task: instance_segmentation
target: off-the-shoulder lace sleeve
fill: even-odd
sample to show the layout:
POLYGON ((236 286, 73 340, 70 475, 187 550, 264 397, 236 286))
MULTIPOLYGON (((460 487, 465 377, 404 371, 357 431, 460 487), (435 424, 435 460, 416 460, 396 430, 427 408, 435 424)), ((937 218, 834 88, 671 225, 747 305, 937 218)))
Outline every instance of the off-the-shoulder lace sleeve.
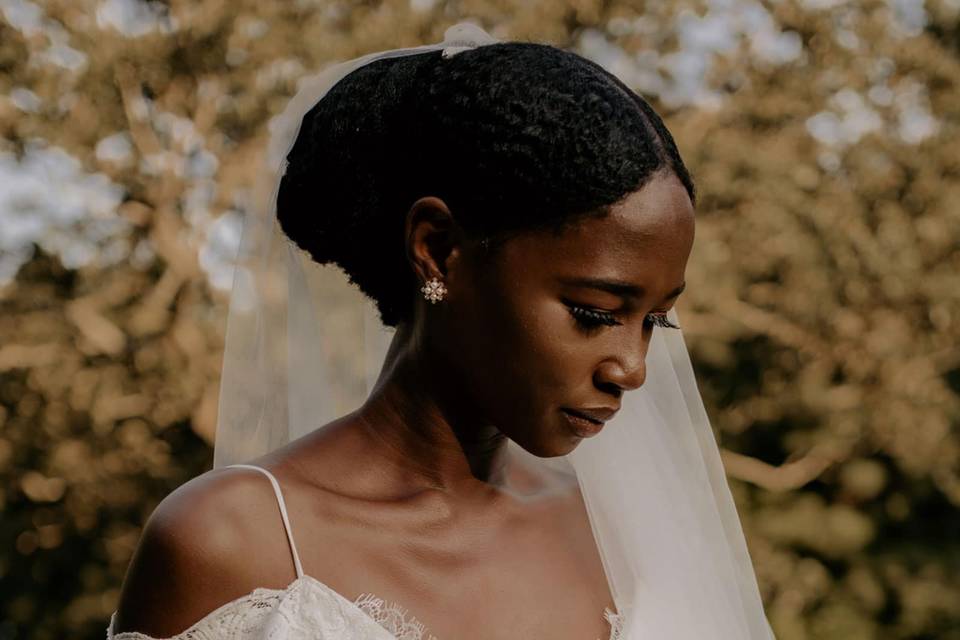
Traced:
POLYGON ((220 607, 184 631, 167 639, 159 639, 135 632, 113 633, 115 614, 111 618, 107 634, 107 640, 220 640, 227 638, 234 640, 397 640, 353 604, 321 583, 306 576, 296 580, 283 590, 260 588, 220 607))
MULTIPOLYGON (((280 590, 259 589, 228 603, 212 612, 183 632, 171 637, 171 640, 211 640, 215 638, 257 638, 256 634, 269 612, 276 609, 285 592, 280 590)), ((107 640, 159 640, 147 635, 136 632, 113 633, 116 613, 111 618, 107 633, 107 640)))
MULTIPOLYGON (((219 640, 226 638, 233 640, 436 640, 417 619, 408 615, 404 609, 371 595, 365 595, 352 602, 312 577, 303 575, 283 590, 261 588, 221 606, 183 632, 165 639, 160 639, 136 632, 114 633, 115 613, 111 618, 106 640, 219 640)), ((611 629, 609 640, 620 640, 622 618, 608 609, 603 614, 611 629)))

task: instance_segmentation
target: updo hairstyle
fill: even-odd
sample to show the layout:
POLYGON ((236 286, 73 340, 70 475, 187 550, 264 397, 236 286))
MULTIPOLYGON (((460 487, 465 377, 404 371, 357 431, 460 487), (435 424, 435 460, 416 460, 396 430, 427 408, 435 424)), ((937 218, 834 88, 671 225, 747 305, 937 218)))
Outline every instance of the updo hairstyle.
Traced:
POLYGON ((613 204, 639 189, 657 172, 666 167, 678 177, 693 201, 694 185, 662 120, 646 102, 600 66, 573 53, 549 45, 509 42, 468 49, 444 59, 439 51, 377 60, 346 75, 305 115, 278 192, 277 215, 284 233, 319 264, 336 263, 364 293, 376 302, 384 324, 392 327, 411 317, 418 282, 406 259, 403 235, 406 214, 417 199, 430 195, 442 199, 466 234, 496 244, 512 234, 530 230, 559 229, 585 216, 605 215, 613 204))

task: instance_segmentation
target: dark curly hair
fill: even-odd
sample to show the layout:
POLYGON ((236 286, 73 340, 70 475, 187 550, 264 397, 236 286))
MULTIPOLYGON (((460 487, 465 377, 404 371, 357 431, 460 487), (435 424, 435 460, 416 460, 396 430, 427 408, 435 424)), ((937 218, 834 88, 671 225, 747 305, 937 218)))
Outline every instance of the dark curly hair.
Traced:
POLYGON ((609 207, 643 186, 659 170, 667 168, 676 175, 694 200, 694 186, 670 134, 652 107, 602 67, 571 52, 544 44, 509 42, 477 47, 443 59, 440 51, 382 59, 361 67, 341 80, 305 115, 278 192, 278 218, 284 233, 319 264, 336 263, 364 293, 376 301, 384 324, 394 326, 411 316, 417 281, 408 265, 402 236, 407 211, 418 198, 430 195, 443 199, 466 234, 496 242, 523 230, 559 229, 583 216, 607 214, 609 207))

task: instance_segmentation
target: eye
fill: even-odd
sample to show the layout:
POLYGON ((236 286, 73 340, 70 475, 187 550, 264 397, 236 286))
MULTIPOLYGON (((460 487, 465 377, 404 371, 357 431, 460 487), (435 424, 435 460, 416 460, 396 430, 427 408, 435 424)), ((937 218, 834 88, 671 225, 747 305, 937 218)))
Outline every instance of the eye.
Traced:
POLYGON ((580 327, 586 329, 594 329, 601 326, 610 326, 621 325, 622 323, 616 320, 614 314, 610 312, 589 309, 575 305, 568 305, 569 310, 580 327))
POLYGON ((644 324, 650 326, 655 326, 663 328, 679 329, 679 326, 670 321, 665 313, 659 313, 657 314, 648 314, 644 319, 644 324))

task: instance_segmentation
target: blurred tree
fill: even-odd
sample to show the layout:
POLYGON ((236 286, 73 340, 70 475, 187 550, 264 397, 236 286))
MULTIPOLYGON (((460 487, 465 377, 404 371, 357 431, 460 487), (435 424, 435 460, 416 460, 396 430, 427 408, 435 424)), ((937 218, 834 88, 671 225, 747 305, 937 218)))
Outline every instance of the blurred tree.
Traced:
POLYGON ((771 620, 780 639, 960 638, 960 207, 960 161, 954 140, 960 118, 958 5, 954 0, 835 2, 809 0, 642 3, 590 0, 530 3, 519 0, 423 0, 368 2, 309 0, 285 3, 115 0, 0 0, 0 450, 0 638, 102 637, 142 524, 163 495, 210 467, 230 258, 271 115, 280 111, 302 75, 368 51, 438 41, 447 25, 472 18, 500 38, 550 42, 594 58, 646 96, 666 117, 701 191, 697 239, 680 313, 730 476, 771 620))

